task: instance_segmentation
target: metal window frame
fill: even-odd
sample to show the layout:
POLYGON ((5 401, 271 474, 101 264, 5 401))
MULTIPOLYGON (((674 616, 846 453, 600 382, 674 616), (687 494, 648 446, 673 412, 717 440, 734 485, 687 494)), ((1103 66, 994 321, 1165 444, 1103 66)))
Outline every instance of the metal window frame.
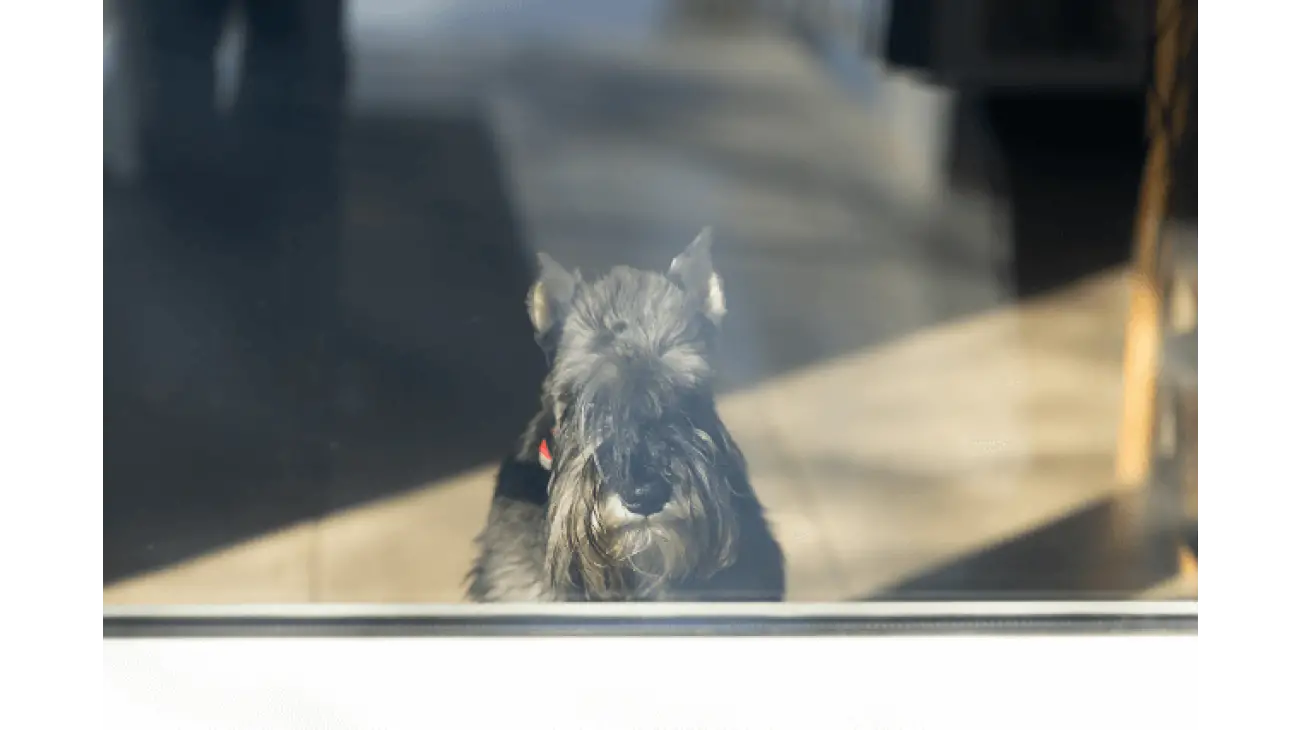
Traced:
POLYGON ((108 639, 158 638, 427 637, 640 636, 734 636, 1011 635, 1197 634, 1197 601, 1064 601, 1060 602, 910 602, 739 604, 651 603, 416 605, 315 604, 243 606, 104 606, 104 637, 108 639))

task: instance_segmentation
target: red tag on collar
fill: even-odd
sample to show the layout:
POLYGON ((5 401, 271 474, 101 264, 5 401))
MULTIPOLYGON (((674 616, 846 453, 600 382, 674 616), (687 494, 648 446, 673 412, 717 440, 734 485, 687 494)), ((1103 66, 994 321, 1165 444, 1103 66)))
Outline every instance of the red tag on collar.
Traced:
POLYGON ((549 437, 545 437, 540 441, 538 457, 540 463, 545 469, 550 470, 552 466, 552 458, 549 446, 549 437))

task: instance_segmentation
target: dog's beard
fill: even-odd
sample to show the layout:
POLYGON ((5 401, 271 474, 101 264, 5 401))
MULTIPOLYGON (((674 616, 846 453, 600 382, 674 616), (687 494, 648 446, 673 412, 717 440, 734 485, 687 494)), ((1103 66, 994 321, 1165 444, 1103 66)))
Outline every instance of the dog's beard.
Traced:
POLYGON ((687 457, 673 460, 673 494, 661 512, 645 517, 629 512, 616 494, 601 488, 602 477, 594 449, 569 456, 563 448, 557 450, 551 482, 545 568, 553 588, 562 595, 578 587, 589 599, 635 599, 657 597, 674 585, 693 578, 705 579, 733 563, 737 523, 731 507, 732 490, 719 466, 724 457, 716 441, 697 429, 694 438, 680 444, 687 457))

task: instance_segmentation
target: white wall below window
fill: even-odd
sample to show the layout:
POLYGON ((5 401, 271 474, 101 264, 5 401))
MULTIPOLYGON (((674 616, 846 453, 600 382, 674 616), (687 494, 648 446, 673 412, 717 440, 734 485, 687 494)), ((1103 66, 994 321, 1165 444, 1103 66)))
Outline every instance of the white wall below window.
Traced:
POLYGON ((963 727, 980 717, 1001 728, 1078 727, 1195 727, 1201 707, 1188 694, 1197 684, 1197 636, 1019 636, 727 639, 725 665, 720 644, 705 638, 586 638, 577 652, 573 639, 399 639, 111 640, 103 642, 107 728, 268 728, 322 727, 399 729, 458 726, 671 727, 909 727, 963 727), (592 671, 593 657, 634 657, 646 676, 666 678, 668 690, 651 699, 630 701, 625 672, 592 671), (549 677, 581 678, 582 690, 564 705, 556 705, 557 685, 536 678, 542 666, 549 677), (533 668, 534 673, 503 670, 512 667, 533 668))

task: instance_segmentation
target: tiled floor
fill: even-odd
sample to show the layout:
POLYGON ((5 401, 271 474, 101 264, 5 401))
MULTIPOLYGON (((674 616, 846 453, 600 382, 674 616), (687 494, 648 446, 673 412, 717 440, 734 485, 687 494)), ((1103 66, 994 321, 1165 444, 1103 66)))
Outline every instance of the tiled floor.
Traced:
MULTIPOLYGON (((1111 273, 1039 302, 993 312, 925 331, 902 341, 783 376, 724 398, 722 412, 751 459, 753 479, 789 557, 791 600, 842 600, 861 596, 981 546, 1034 527, 1109 492, 1119 379, 1120 328, 1125 298, 1121 275, 1111 273)), ((472 555, 471 540, 485 517, 493 473, 483 467, 387 501, 357 508, 105 588, 105 603, 342 602, 445 602, 461 600, 461 579, 472 555)))

